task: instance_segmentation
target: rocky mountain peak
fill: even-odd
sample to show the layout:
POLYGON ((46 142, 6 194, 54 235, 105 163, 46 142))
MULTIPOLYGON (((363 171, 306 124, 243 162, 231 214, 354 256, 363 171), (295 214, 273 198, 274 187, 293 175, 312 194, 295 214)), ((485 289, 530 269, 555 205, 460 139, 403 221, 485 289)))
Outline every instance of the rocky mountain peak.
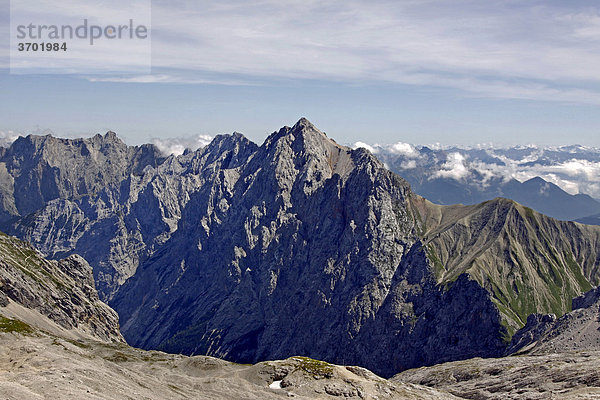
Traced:
MULTIPOLYGON (((152 157, 152 148, 90 145, 87 138, 55 146, 52 157, 33 162, 29 151, 0 159, 7 165, 5 197, 17 205, 11 232, 30 241, 55 259, 77 252, 93 265, 97 286, 121 315, 124 335, 136 346, 193 354, 212 354, 243 363, 302 354, 337 362, 362 364, 387 375, 409 367, 478 355, 489 356, 502 354, 512 333, 523 326, 529 314, 552 312, 559 316, 568 311, 571 298, 597 284, 600 230, 577 224, 559 223, 503 198, 472 206, 439 206, 412 195, 407 182, 391 172, 366 149, 351 149, 337 144, 304 118, 271 134, 260 148, 238 133, 217 136, 211 144, 195 152, 165 160, 152 157)), ((102 142, 111 138, 107 135, 95 137, 102 142)))
POLYGON ((302 180, 309 182, 316 180, 317 182, 330 177, 337 173, 341 176, 347 176, 354 167, 352 149, 339 145, 328 137, 305 118, 301 118, 293 127, 285 126, 269 136, 261 147, 262 151, 266 153, 259 159, 266 158, 278 165, 277 169, 280 176, 300 176, 302 180))
POLYGON ((213 140, 205 147, 206 151, 223 150, 231 150, 237 147, 251 145, 256 149, 257 146, 248 139, 241 133, 235 132, 231 134, 222 134, 215 136, 213 140))
POLYGON ((200 166, 211 164, 218 160, 221 168, 235 168, 245 163, 248 159, 259 147, 242 134, 236 131, 232 134, 226 134, 218 135, 205 147, 197 151, 197 161, 192 163, 195 165, 194 171, 197 171, 200 166))
POLYGON ((84 139, 84 142, 93 146, 113 146, 126 148, 127 146, 118 136, 115 132, 111 131, 107 131, 104 135, 97 134, 92 137, 88 139, 84 139))
MULTIPOLYGON (((327 137, 325 133, 316 128, 310 121, 303 117, 295 124, 291 127, 287 126, 282 127, 280 130, 273 133, 266 139, 264 146, 269 147, 283 139, 287 144, 296 142, 309 143, 319 146, 328 145, 333 145, 338 147, 342 147, 327 137)), ((302 151, 301 147, 294 150, 302 151)))
POLYGON ((116 140, 118 139, 117 134, 113 131, 107 131, 105 135, 104 136, 105 140, 116 140))
POLYGON ((292 131, 313 131, 317 132, 322 133, 319 129, 306 118, 305 117, 301 117, 292 128, 292 131))

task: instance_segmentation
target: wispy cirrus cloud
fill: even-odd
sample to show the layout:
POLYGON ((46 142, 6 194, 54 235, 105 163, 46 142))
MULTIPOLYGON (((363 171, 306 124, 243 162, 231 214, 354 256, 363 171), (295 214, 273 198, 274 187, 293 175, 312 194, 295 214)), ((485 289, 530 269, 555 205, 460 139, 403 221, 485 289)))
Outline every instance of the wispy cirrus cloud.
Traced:
POLYGON ((600 54, 597 50, 600 39, 600 8, 574 1, 568 6, 558 1, 533 1, 529 2, 460 0, 452 3, 441 1, 334 1, 325 3, 316 1, 265 1, 256 2, 231 2, 226 5, 209 2, 194 3, 178 2, 176 7, 161 1, 153 3, 154 52, 153 68, 179 68, 182 75, 190 79, 196 74, 233 74, 251 79, 310 79, 363 84, 375 81, 412 85, 453 88, 471 96, 558 101, 600 105, 600 78, 595 71, 600 70, 600 54))
MULTIPOLYGON (((313 0, 275 0, 218 2, 202 1, 197 2, 156 0, 152 2, 152 74, 113 76, 81 76, 91 80, 129 83, 254 84, 275 84, 280 81, 305 79, 350 84, 388 83, 450 89, 463 95, 490 98, 554 101, 600 105, 600 51, 600 6, 581 1, 563 1, 461 0, 450 2, 442 0, 398 1, 335 0, 324 2, 313 0)), ((51 1, 43 0, 38 7, 38 15, 56 14, 57 8, 51 1)), ((62 6, 59 10, 83 10, 78 2, 73 2, 73 7, 62 6)), ((102 62, 90 54, 89 64, 102 62)), ((123 63, 130 59, 131 55, 122 53, 123 63)), ((86 7, 83 11, 93 14, 94 8, 86 7)))
POLYGON ((207 84, 211 85, 244 86, 252 86, 257 84, 242 80, 227 79, 223 78, 221 79, 217 78, 213 79, 209 78, 196 78, 183 76, 175 74, 147 74, 145 75, 137 75, 125 76, 111 75, 98 77, 94 76, 88 76, 87 79, 93 82, 135 83, 165 83, 188 84, 207 84))

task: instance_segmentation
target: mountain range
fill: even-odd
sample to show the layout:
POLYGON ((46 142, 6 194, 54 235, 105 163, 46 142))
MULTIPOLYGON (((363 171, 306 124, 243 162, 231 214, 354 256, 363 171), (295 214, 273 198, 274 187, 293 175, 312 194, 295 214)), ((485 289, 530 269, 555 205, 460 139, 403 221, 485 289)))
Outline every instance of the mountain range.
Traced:
POLYGON ((597 183, 600 178, 600 150, 581 146, 541 147, 534 146, 505 148, 492 147, 466 148, 455 147, 443 148, 433 148, 425 146, 415 146, 402 142, 384 146, 371 146, 358 142, 354 147, 367 147, 393 171, 407 179, 414 191, 437 204, 475 204, 498 197, 509 198, 546 215, 562 220, 576 220, 586 223, 598 224, 595 218, 581 219, 600 213, 600 188, 597 183))
POLYGON ((260 147, 239 134, 217 136, 207 147, 166 157, 153 145, 127 146, 113 133, 75 140, 35 136, 21 137, 0 152, 0 229, 29 242, 45 256, 55 260, 78 254, 90 263, 99 296, 118 312, 123 336, 133 346, 191 355, 205 354, 247 364, 302 355, 334 363, 361 365, 385 377, 409 368, 474 357, 502 356, 510 349, 512 336, 536 313, 553 313, 559 317, 572 310, 571 300, 599 284, 600 227, 555 220, 511 200, 497 198, 479 204, 446 206, 434 204, 414 192, 409 183, 394 173, 366 149, 341 146, 303 118, 292 127, 285 127, 271 134, 260 147))

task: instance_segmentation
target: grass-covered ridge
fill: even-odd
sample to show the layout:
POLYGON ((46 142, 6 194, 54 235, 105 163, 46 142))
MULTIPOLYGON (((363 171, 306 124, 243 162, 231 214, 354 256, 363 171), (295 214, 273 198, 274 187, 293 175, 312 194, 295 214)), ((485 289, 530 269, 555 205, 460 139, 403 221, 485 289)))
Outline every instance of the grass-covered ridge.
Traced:
POLYGON ((570 311, 572 299, 600 283, 600 266, 596 265, 600 248, 600 228, 552 219, 508 199, 497 199, 480 204, 471 206, 438 206, 425 201, 415 201, 413 205, 419 217, 416 223, 420 224, 421 236, 434 273, 439 284, 446 285, 454 281, 459 275, 466 273, 488 291, 501 316, 502 323, 508 330, 507 341, 516 330, 524 326, 528 315, 535 313, 553 313, 560 316, 570 311))

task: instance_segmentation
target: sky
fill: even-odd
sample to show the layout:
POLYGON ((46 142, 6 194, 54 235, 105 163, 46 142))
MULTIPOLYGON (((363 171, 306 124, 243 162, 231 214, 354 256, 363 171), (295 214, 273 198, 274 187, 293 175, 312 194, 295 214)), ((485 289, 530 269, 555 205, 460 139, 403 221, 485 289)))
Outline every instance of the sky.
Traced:
POLYGON ((87 48, 86 56, 78 60, 77 68, 61 69, 60 59, 46 58, 57 74, 33 69, 11 74, 9 53, 14 47, 9 0, 0 0, 0 32, 5 39, 0 45, 0 139, 22 134, 52 132, 59 137, 87 136, 112 130, 130 144, 177 138, 199 138, 238 131, 258 143, 283 125, 292 125, 303 115, 340 143, 396 143, 473 145, 478 143, 555 145, 576 144, 600 147, 600 5, 595 1, 406 0, 402 1, 314 0, 198 1, 136 0, 119 13, 117 0, 95 1, 65 0, 59 3, 45 0, 13 1, 13 12, 25 3, 34 4, 36 20, 53 17, 97 17, 117 15, 135 18, 147 7, 151 12, 151 55, 148 63, 134 47, 125 47, 112 58, 103 42, 87 48), (117 60, 119 69, 95 71, 117 60))

